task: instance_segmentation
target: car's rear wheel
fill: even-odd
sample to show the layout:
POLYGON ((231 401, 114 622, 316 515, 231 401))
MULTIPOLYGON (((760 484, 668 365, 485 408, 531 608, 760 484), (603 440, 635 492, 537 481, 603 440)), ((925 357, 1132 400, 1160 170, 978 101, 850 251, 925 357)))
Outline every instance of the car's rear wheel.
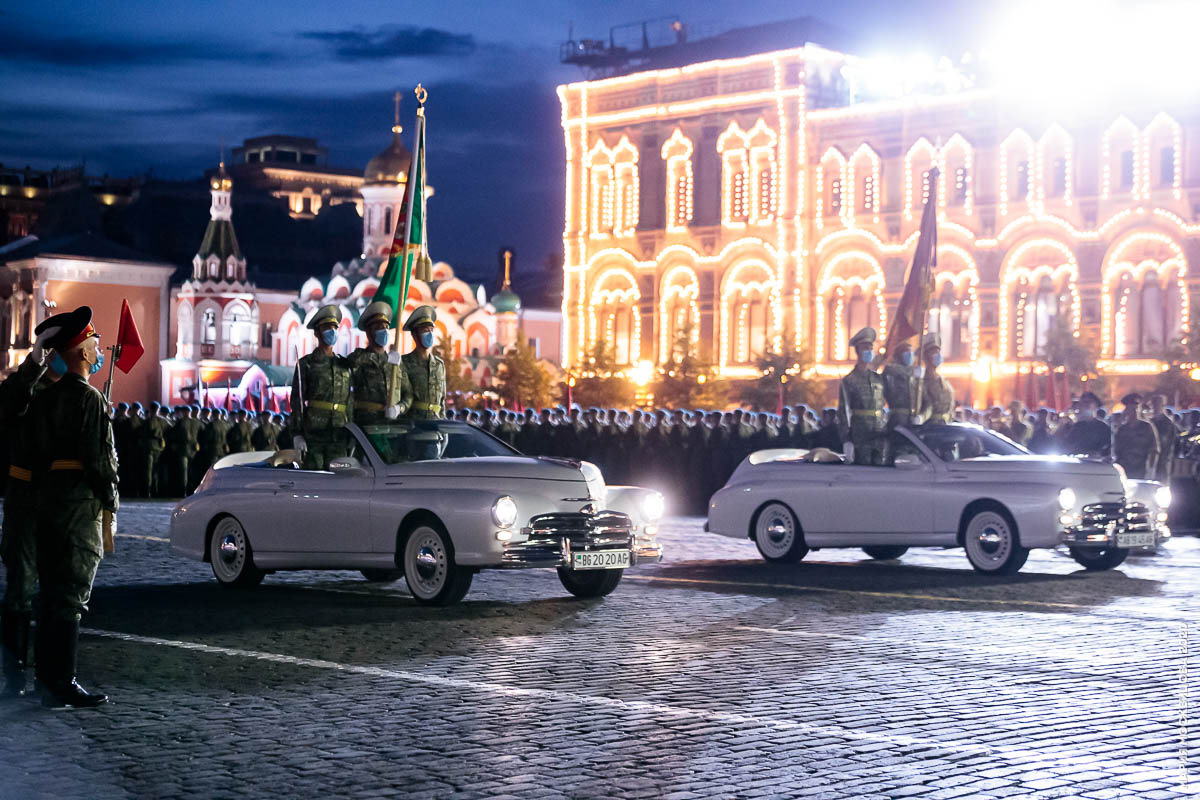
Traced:
POLYGON ((1081 548, 1069 547, 1069 552, 1073 559, 1087 570, 1094 571, 1101 571, 1114 568, 1124 562, 1129 553, 1129 549, 1112 547, 1098 548, 1081 548))
POLYGON ((1021 546, 1016 526, 1010 515, 1000 507, 988 505, 978 509, 965 523, 963 542, 967 557, 974 569, 983 573, 997 575, 1010 575, 1019 571, 1028 558, 1029 549, 1021 546))
POLYGON ((405 576, 402 570, 396 569, 368 568, 360 570, 364 578, 370 582, 385 583, 393 582, 405 576))
POLYGON ((808 547, 805 545, 799 523, 792 511, 784 504, 777 502, 771 502, 761 508, 755 516, 751 529, 752 536, 760 553, 767 562, 782 563, 795 563, 803 559, 808 553, 808 547))
POLYGON ((893 560, 899 558, 907 552, 908 547, 895 545, 892 546, 884 545, 863 546, 863 551, 871 558, 877 560, 893 560))
POLYGON ((453 548, 449 536, 441 524, 431 520, 421 522, 414 526, 406 538, 402 560, 404 577, 410 593, 420 604, 444 606, 459 603, 468 591, 473 577, 473 570, 455 564, 453 548))
POLYGON ((213 574, 221 585, 233 587, 251 587, 259 585, 265 576, 264 572, 255 566, 251 545, 243 527, 237 519, 231 516, 225 516, 217 522, 210 540, 210 558, 213 574))
POLYGON ((562 584, 572 595, 582 598, 592 598, 606 596, 615 589, 621 580, 624 570, 620 569, 586 570, 580 571, 560 567, 557 571, 562 584))

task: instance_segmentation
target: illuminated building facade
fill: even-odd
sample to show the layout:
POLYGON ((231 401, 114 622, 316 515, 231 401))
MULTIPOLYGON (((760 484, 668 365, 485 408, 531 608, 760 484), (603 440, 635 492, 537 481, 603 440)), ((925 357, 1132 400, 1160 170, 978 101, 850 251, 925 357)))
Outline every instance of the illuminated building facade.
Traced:
POLYGON ((808 350, 818 375, 833 378, 850 369, 849 337, 865 324, 877 326, 883 339, 913 254, 931 167, 938 166, 939 248, 929 325, 944 339, 945 374, 978 399, 987 385, 1001 398, 1017 374, 1037 365, 1058 325, 1099 344, 1101 372, 1144 387, 1161 370, 1163 349, 1186 334, 1200 255, 1200 121, 1192 106, 1098 108, 1066 118, 995 91, 942 82, 936 90, 874 100, 857 95, 852 77, 861 60, 809 44, 798 48, 559 86, 566 156, 563 365, 581 367, 602 341, 621 366, 668 363, 686 332, 725 377, 756 377, 758 361, 766 351, 808 350))

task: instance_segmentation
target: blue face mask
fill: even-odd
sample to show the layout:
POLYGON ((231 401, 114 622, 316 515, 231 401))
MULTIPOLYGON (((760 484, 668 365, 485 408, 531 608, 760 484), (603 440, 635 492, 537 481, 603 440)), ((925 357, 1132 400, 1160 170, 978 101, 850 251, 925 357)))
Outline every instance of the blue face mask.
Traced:
POLYGON ((61 376, 67 371, 67 365, 65 361, 59 353, 55 351, 48 365, 50 370, 55 374, 61 376))
POLYGON ((374 341, 377 346, 386 347, 389 342, 389 332, 387 328, 383 329, 377 330, 374 333, 374 341))
POLYGON ((899 360, 902 365, 907 366, 911 366, 914 362, 914 357, 912 351, 906 351, 900 355, 899 360))
POLYGON ((869 364, 873 362, 875 355, 874 350, 861 351, 860 355, 861 359, 864 363, 869 364))
POLYGON ((419 338, 422 348, 429 349, 433 346, 433 331, 422 331, 419 338))
POLYGON ((100 371, 104 362, 104 352, 97 352, 97 361, 89 366, 89 375, 93 375, 100 371))
POLYGON ((934 367, 940 366, 943 362, 943 356, 939 353, 931 356, 929 360, 931 365, 934 367))
POLYGON ((338 337, 338 332, 336 328, 330 328, 322 330, 321 335, 322 341, 329 346, 336 344, 338 337))

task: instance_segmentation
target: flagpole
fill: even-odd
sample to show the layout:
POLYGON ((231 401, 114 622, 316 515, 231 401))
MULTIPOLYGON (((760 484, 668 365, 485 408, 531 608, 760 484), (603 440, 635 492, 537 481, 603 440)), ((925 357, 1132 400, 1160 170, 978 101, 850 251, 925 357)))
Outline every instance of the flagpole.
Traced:
MULTIPOLYGON (((417 197, 416 177, 419 169, 425 166, 420 163, 422 152, 421 144, 425 119, 424 106, 427 99, 427 91, 419 83, 415 90, 418 106, 414 149, 406 189, 405 215, 403 228, 402 273, 401 291, 399 295, 393 321, 393 327, 399 328, 406 302, 413 267, 416 260, 415 254, 410 254, 409 249, 415 204, 424 199, 417 197), (410 257, 414 260, 410 264, 410 257)), ((400 335, 398 331, 392 343, 394 352, 400 352, 400 335)))
POLYGON ((121 344, 115 344, 107 348, 110 352, 109 374, 105 382, 103 389, 105 400, 111 402, 111 391, 113 383, 114 373, 116 362, 119 358, 121 353, 121 344))
POLYGON ((923 302, 920 318, 920 330, 918 334, 917 345, 921 358, 921 369, 918 374, 916 386, 916 400, 914 413, 920 415, 923 406, 924 377, 925 373, 923 344, 928 323, 928 310, 936 278, 933 268, 937 266, 937 220, 938 178, 941 172, 935 164, 929 169, 929 201, 933 206, 934 221, 933 228, 933 233, 930 251, 929 278, 929 284, 923 294, 923 302))

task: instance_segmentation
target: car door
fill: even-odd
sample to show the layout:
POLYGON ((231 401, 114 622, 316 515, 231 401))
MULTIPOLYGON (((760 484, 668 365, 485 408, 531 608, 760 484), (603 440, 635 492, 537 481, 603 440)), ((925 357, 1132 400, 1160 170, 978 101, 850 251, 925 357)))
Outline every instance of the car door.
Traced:
POLYGON ((345 554, 371 552, 370 517, 370 502, 375 476, 368 466, 355 469, 336 471, 292 470, 280 476, 276 503, 284 510, 275 524, 286 527, 276 536, 282 550, 289 552, 329 555, 332 564, 345 554))
POLYGON ((932 538, 932 485, 935 473, 929 459, 898 432, 892 442, 890 464, 882 466, 846 465, 833 466, 826 487, 828 500, 826 530, 821 544, 832 545, 906 544, 915 545, 926 543, 932 538))

